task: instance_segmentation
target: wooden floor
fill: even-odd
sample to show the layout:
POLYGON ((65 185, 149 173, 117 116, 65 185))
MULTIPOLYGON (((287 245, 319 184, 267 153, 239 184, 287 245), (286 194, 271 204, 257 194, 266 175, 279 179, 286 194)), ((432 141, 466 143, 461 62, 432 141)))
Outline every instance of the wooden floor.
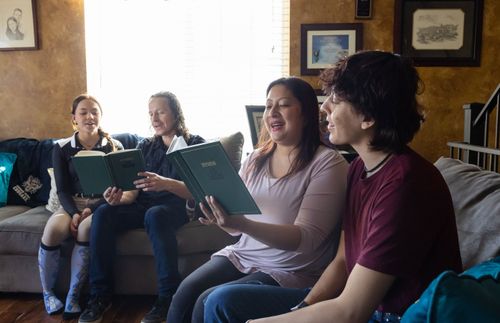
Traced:
MULTIPOLYGON (((67 321, 62 320, 62 314, 54 315, 48 315, 45 310, 41 294, 11 293, 0 293, 0 323, 23 322, 34 322, 53 323, 60 322, 77 323, 78 319, 67 321)), ((106 312, 102 322, 104 323, 119 322, 127 323, 140 322, 143 317, 150 309, 155 300, 155 296, 115 296, 113 299, 112 307, 106 312)))

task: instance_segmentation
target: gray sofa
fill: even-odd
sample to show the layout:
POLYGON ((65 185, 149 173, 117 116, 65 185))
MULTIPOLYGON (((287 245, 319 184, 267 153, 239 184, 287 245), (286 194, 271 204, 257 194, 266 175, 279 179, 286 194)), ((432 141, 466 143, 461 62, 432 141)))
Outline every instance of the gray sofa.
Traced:
MULTIPOLYGON (((441 158, 435 164, 442 174, 451 192, 456 215, 461 254, 465 269, 500 254, 500 174, 482 170, 478 167, 449 158, 441 158)), ((37 250, 44 226, 51 213, 45 209, 44 205, 32 208, 28 206, 8 205, 0 208, 0 292, 40 292, 41 288, 38 277, 37 258, 37 250)), ((132 230, 121 235, 118 241, 118 253, 115 266, 115 289, 118 294, 156 294, 156 277, 151 247, 144 230, 132 230)), ((184 277, 209 258, 210 254, 226 245, 233 243, 234 239, 216 227, 205 227, 195 220, 180 228, 177 235, 179 254, 179 270, 184 277)), ((240 165, 243 136, 239 135, 222 138, 223 144, 233 159, 236 169, 240 165)), ((58 291, 66 291, 69 278, 69 256, 73 241, 68 239, 63 247, 64 262, 58 283, 58 291)), ((0 142, 0 153, 3 148, 0 142)))
POLYGON ((492 258, 500 256, 500 173, 484 170, 475 165, 466 163, 454 158, 442 157, 436 161, 435 165, 441 173, 447 184, 452 197, 455 213, 461 256, 464 270, 492 258))
MULTIPOLYGON (((40 178, 41 187, 45 186, 46 191, 43 197, 32 195, 28 205, 15 205, 9 204, 0 208, 0 292, 41 292, 38 269, 37 254, 40 241, 45 224, 52 213, 46 209, 50 180, 46 173, 46 167, 49 163, 52 141, 47 145, 50 149, 38 149, 39 144, 30 140, 37 149, 17 156, 15 172, 19 172, 20 165, 26 168, 33 165, 33 160, 37 160, 42 166, 31 167, 34 173, 30 179, 40 178)), ((117 255, 115 265, 115 291, 119 294, 138 294, 153 295, 157 293, 154 259, 150 243, 144 229, 137 229, 122 234, 117 241, 117 255)), ((207 261, 212 253, 229 244, 234 243, 235 239, 215 226, 205 226, 194 220, 183 226, 177 233, 179 256, 179 270, 182 276, 186 276, 200 265, 207 261)), ((240 166, 243 141, 242 133, 237 133, 220 139, 236 169, 240 166)), ((56 289, 61 292, 67 291, 69 280, 69 260, 74 240, 68 239, 62 246, 62 264, 56 289)), ((9 145, 0 143, 0 151, 14 153, 21 145, 9 145)), ((123 138, 118 137, 128 149, 134 147, 137 140, 130 141, 130 134, 123 138)))

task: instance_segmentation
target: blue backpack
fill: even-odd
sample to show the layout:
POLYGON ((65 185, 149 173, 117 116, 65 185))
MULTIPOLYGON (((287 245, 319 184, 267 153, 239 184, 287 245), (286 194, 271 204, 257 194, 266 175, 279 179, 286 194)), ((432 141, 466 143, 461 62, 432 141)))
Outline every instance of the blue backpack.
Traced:
POLYGON ((500 256, 492 260, 481 263, 459 274, 449 271, 444 272, 434 279, 418 300, 406 310, 401 320, 402 323, 419 323, 423 322, 432 323, 450 322, 457 323, 467 322, 496 323, 500 323, 500 256))

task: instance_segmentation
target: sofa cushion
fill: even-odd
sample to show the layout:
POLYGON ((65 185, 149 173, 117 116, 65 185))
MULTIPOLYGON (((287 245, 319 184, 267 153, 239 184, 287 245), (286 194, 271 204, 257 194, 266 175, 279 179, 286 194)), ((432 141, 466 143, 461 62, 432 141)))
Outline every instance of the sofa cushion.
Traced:
POLYGON ((3 221, 3 220, 22 213, 28 210, 30 210, 30 207, 26 206, 18 205, 8 205, 0 208, 0 222, 3 221))
POLYGON ((17 158, 16 154, 8 153, 4 153, 0 152, 0 207, 6 205, 7 200, 9 183, 11 174, 13 169, 16 158, 17 158))
POLYGON ((455 159, 441 157, 435 164, 440 171, 448 186, 451 194, 455 211, 460 248, 463 265, 465 269, 491 258, 500 255, 500 174, 484 170, 474 165, 467 164, 455 159))
POLYGON ((0 254, 32 255, 36 255, 37 253, 44 227, 51 213, 46 210, 44 206, 40 206, 17 215, 8 218, 0 222, 0 254))
MULTIPOLYGON (((45 207, 41 206, 6 218, 0 222, 0 254, 36 255, 44 228, 47 221, 51 214, 45 207)), ((227 245, 234 243, 237 238, 231 236, 223 231, 215 225, 209 226, 205 226, 197 221, 193 221, 185 225, 178 230, 176 235, 178 243, 179 256, 183 256, 200 253, 211 253, 216 251, 227 245)), ((152 256, 153 254, 150 241, 144 229, 135 229, 127 231, 119 236, 117 240, 117 256, 152 256)), ((72 239, 68 239, 63 246, 63 256, 69 255, 72 243, 72 239)), ((1 209, 13 209, 9 206, 1 209)), ((21 209, 15 209, 20 213, 21 209)), ((0 211, 0 217, 3 215, 0 211)))
POLYGON ((500 311, 498 310, 500 306, 500 256, 496 259, 482 263, 473 267, 459 275, 451 271, 447 271, 438 276, 423 293, 419 300, 407 309, 402 318, 402 323, 445 322, 452 322, 456 323, 467 322, 500 322, 500 311))
MULTIPOLYGON (((215 225, 210 226, 206 226, 197 221, 193 221, 186 224, 179 229, 176 234, 179 256, 183 256, 200 253, 213 252, 217 251, 224 246, 234 243, 237 239, 226 233, 215 225)), ((127 231, 119 236, 117 242, 117 255, 122 256, 141 256, 145 255, 152 256, 153 254, 150 241, 144 229, 136 229, 127 231)))
POLYGON ((236 133, 223 137, 219 138, 220 141, 230 160, 234 168, 238 171, 241 167, 242 151, 244 142, 244 138, 241 132, 236 132, 236 133))
POLYGON ((120 134, 115 134, 111 137, 121 142, 125 150, 126 149, 131 149, 136 148, 138 144, 138 143, 144 138, 136 134, 126 133, 118 133, 120 134))

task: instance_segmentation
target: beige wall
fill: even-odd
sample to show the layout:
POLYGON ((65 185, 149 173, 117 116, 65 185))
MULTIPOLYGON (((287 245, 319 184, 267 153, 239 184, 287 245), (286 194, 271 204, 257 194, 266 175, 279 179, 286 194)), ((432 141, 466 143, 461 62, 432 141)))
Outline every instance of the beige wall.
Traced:
MULTIPOLYGON (((500 54, 500 25, 497 18, 500 14, 500 0, 484 0, 484 8, 481 62, 481 67, 418 67, 420 75, 425 85, 425 91, 421 96, 421 101, 425 109, 427 120, 413 142, 411 146, 430 161, 435 161, 439 156, 448 154, 446 141, 463 139, 463 120, 462 105, 471 102, 481 102, 485 103, 500 81, 500 64, 498 58, 500 54)), ((364 49, 376 49, 392 51, 393 45, 393 30, 394 0, 372 0, 374 6, 372 19, 366 20, 354 20, 354 0, 291 0, 291 44, 290 71, 292 75, 300 75, 300 23, 351 23, 356 22, 363 23, 364 31, 363 35, 364 49)), ((316 88, 318 82, 316 77, 304 77, 316 88)))
POLYGON ((0 51, 0 140, 17 137, 31 137, 40 139, 66 136, 72 133, 69 110, 72 99, 77 95, 86 90, 85 55, 83 0, 38 0, 37 5, 38 29, 40 49, 32 51, 0 51))
MULTIPOLYGON (((0 52, 0 139, 19 137, 49 138, 69 135, 71 131, 69 120, 69 106, 73 97, 86 90, 83 0, 38 0, 38 23, 41 47, 36 51, 0 52)), ((462 105, 468 102, 485 102, 500 80, 500 65, 497 58, 500 53, 500 24, 496 23, 495 17, 500 15, 500 3, 496 0, 484 0, 484 10, 481 67, 424 67, 418 68, 427 87, 420 100, 426 108, 427 120, 412 146, 429 160, 434 161, 441 155, 447 154, 446 141, 462 139, 463 114, 462 105)), ((368 20, 354 20, 354 0, 291 0, 291 42, 290 75, 300 75, 300 23, 342 23, 359 22, 364 24, 364 49, 392 50, 393 7, 395 0, 374 0, 373 18, 368 20)), ((316 88, 318 80, 314 77, 304 77, 316 88)))

